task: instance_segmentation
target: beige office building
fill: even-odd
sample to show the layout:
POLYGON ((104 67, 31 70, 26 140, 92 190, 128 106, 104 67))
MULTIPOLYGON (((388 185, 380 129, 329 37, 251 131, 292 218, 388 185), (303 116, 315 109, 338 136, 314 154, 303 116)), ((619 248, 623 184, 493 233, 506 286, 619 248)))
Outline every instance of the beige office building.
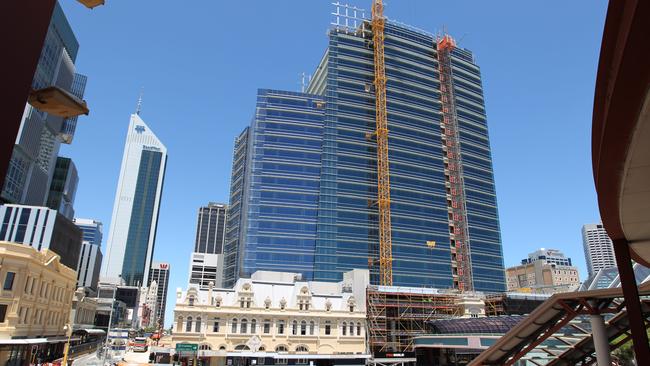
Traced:
POLYGON ((0 242, 0 323, 0 364, 5 365, 8 361, 37 362, 39 359, 43 361, 59 357, 66 339, 64 327, 69 321, 72 298, 76 288, 76 272, 60 263, 60 257, 52 251, 46 249, 40 252, 29 246, 5 242, 0 242))
MULTIPOLYGON (((366 327, 365 292, 369 276, 367 270, 354 270, 344 274, 344 280, 338 283, 302 281, 297 273, 257 271, 248 279, 239 279, 233 289, 217 289, 199 290, 198 285, 191 285, 187 291, 177 291, 177 303, 174 311, 173 344, 184 343, 198 346, 197 357, 206 364, 214 365, 265 364, 328 364, 336 360, 363 364, 368 355, 366 347, 366 327)), ((181 358, 196 356, 190 352, 180 354, 181 358)))
POLYGON ((571 260, 558 250, 543 248, 530 254, 528 258, 523 260, 521 265, 510 267, 506 269, 506 275, 507 291, 512 292, 543 293, 549 294, 561 292, 576 291, 580 284, 579 273, 577 267, 571 265, 571 260))

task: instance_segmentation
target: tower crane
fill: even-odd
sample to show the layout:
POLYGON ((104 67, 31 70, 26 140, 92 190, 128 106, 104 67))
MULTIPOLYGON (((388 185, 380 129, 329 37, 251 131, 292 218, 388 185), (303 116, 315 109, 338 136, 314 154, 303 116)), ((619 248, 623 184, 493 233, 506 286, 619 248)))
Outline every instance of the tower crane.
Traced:
POLYGON ((385 19, 383 13, 384 6, 382 0, 373 0, 372 7, 372 17, 371 24, 374 48, 374 83, 376 102, 376 126, 375 135, 377 146, 377 182, 378 194, 377 201, 379 220, 379 280, 381 286, 393 286, 392 269, 392 254, 390 182, 388 148, 388 128, 386 98, 386 81, 384 51, 384 37, 385 19))

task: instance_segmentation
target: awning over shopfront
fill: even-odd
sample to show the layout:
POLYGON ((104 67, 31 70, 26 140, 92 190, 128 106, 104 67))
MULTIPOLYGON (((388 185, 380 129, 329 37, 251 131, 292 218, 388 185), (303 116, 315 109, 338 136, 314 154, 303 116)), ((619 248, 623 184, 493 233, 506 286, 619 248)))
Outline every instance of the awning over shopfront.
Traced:
POLYGON ((47 338, 33 338, 29 339, 0 339, 0 346, 3 345, 27 345, 40 344, 49 343, 47 338))

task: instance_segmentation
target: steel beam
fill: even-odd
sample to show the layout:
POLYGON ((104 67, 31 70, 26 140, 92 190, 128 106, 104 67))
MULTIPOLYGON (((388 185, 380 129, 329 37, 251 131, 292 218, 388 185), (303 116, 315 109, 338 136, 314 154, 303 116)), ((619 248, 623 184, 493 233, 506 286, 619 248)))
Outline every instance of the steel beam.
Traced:
POLYGON ((628 319, 630 326, 635 354, 637 361, 646 360, 650 360, 650 348, 645 323, 645 318, 642 313, 640 300, 632 263, 629 244, 626 239, 614 239, 613 244, 614 250, 626 307, 628 319))

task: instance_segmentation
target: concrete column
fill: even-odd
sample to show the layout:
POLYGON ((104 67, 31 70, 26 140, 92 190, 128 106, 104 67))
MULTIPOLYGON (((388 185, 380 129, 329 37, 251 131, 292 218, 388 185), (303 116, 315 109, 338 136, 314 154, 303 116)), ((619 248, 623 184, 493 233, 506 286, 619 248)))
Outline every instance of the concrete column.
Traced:
POLYGON ((590 320, 592 331, 594 345, 596 353, 597 361, 598 365, 610 365, 611 362, 608 337, 607 337, 605 325, 602 315, 598 314, 590 314, 590 320))

